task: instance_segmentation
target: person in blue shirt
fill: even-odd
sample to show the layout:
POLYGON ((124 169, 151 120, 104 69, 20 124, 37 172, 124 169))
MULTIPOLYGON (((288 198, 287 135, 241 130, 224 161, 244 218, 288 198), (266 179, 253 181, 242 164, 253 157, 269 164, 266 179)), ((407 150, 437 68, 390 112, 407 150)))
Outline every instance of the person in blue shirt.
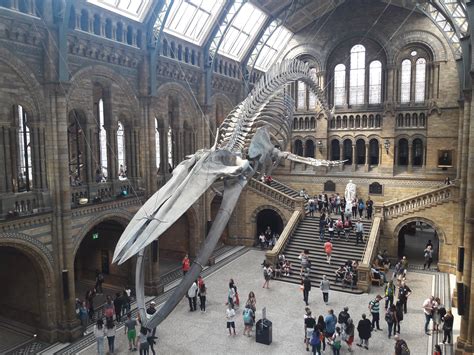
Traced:
POLYGON ((334 311, 331 309, 330 309, 324 320, 326 328, 326 337, 332 337, 335 331, 337 321, 337 317, 334 315, 334 311))

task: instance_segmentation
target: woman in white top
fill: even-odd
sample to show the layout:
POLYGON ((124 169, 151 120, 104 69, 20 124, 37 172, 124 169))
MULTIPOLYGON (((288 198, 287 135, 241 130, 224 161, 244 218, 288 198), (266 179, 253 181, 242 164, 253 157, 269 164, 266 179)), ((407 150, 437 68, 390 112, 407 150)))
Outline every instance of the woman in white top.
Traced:
POLYGON ((114 353, 114 344, 116 332, 116 328, 115 323, 113 319, 108 319, 106 323, 105 331, 105 335, 107 336, 109 351, 110 355, 114 353))
POLYGON ((332 337, 332 343, 333 353, 334 355, 338 355, 340 354, 340 350, 342 346, 342 336, 340 327, 336 327, 335 332, 332 337))
POLYGON ((104 344, 105 330, 104 326, 103 321, 102 319, 99 319, 94 327, 94 335, 96 339, 97 345, 97 351, 99 355, 104 355, 104 344))

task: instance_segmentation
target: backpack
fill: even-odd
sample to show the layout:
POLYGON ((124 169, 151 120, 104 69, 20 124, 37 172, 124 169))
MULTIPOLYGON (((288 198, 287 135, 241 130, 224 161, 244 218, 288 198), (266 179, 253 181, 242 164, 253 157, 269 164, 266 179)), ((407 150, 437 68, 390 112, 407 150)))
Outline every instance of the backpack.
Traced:
POLYGON ((401 350, 400 353, 400 355, 410 355, 410 351, 405 341, 403 340, 399 340, 397 343, 397 347, 401 350))
POLYGON ((338 317, 338 323, 341 324, 346 324, 349 317, 348 313, 342 312, 341 312, 338 317))
POLYGON ((388 311, 387 313, 386 311, 385 318, 386 322, 390 324, 393 324, 394 321, 392 312, 388 311))
POLYGON ((341 349, 341 341, 339 340, 335 341, 334 340, 333 347, 333 348, 337 350, 340 349, 341 349))
POLYGON ((252 321, 252 310, 249 308, 245 308, 243 312, 243 317, 244 323, 251 323, 252 321))
POLYGON ((312 346, 316 346, 316 345, 320 344, 321 340, 320 339, 320 332, 317 330, 314 330, 310 339, 310 343, 312 346))

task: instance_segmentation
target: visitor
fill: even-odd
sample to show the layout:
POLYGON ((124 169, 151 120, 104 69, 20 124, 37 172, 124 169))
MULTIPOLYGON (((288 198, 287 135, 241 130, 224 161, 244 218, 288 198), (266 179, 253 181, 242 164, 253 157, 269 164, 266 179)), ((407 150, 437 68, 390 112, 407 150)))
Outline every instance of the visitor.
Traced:
POLYGON ((183 277, 189 271, 190 267, 190 260, 188 254, 186 254, 183 259, 182 262, 182 267, 183 277))
POLYGON ((123 301, 122 297, 121 297, 120 293, 117 292, 115 296, 115 298, 113 302, 116 319, 117 322, 121 322, 122 305, 123 301))
POLYGON ((369 348, 369 340, 371 336, 372 328, 371 321, 366 318, 366 314, 362 314, 362 318, 359 322, 357 328, 359 336, 359 343, 357 343, 357 346, 361 347, 363 346, 367 351, 369 348))
POLYGON ((79 308, 78 309, 78 315, 81 325, 82 332, 85 337, 88 333, 87 332, 87 328, 89 319, 88 312, 86 305, 86 302, 81 302, 81 304, 79 308))
POLYGON ((266 263, 265 264, 263 268, 264 283, 262 287, 263 288, 269 288, 269 283, 272 276, 272 271, 273 271, 270 265, 266 263))
POLYGON ((232 335, 231 328, 232 328, 234 337, 236 335, 235 324, 235 311, 233 308, 232 303, 231 305, 229 302, 228 307, 226 310, 227 327, 229 334, 227 335, 231 336, 232 335))
POLYGON ((335 332, 332 337, 332 343, 333 353, 334 355, 338 355, 340 354, 340 350, 342 346, 342 337, 341 330, 339 327, 335 327, 335 332))
POLYGON ((207 288, 203 280, 202 281, 198 289, 199 289, 198 293, 200 302, 200 311, 205 313, 206 311, 206 302, 207 288))
POLYGON ((308 199, 309 210, 310 217, 311 215, 313 218, 314 214, 315 210, 316 210, 315 201, 313 197, 310 197, 309 201, 308 199))
POLYGON ((336 278, 335 282, 337 283, 339 279, 342 282, 344 280, 346 271, 345 269, 345 265, 341 265, 335 272, 336 278))
POLYGON ((291 264, 289 260, 285 260, 283 266, 283 274, 286 276, 290 276, 291 266, 291 264))
POLYGON ((452 183, 449 176, 445 178, 444 183, 446 185, 451 185, 452 183))
MULTIPOLYGON (((149 306, 146 310, 147 315, 150 316, 154 315, 157 311, 156 309, 156 305, 155 301, 151 301, 149 306)), ((151 328, 151 333, 152 339, 148 339, 153 354, 155 353, 153 348, 154 342, 153 338, 155 337, 156 332, 156 328, 155 326, 152 330, 151 328)))
POLYGON ((394 348, 395 350, 395 355, 401 355, 410 354, 410 351, 406 342, 404 341, 406 340, 401 339, 399 335, 398 334, 394 336, 395 344, 394 348))
POLYGON ((388 338, 390 339, 392 335, 392 331, 393 329, 393 334, 395 334, 394 326, 397 322, 396 308, 393 304, 388 308, 390 309, 386 310, 385 319, 387 323, 388 327, 388 338))
POLYGON ((233 279, 230 279, 228 287, 228 296, 227 303, 225 304, 230 304, 234 309, 234 299, 236 291, 235 290, 234 283, 233 279))
POLYGON ((398 298, 402 303, 403 304, 404 314, 408 313, 407 312, 407 301, 412 292, 410 288, 406 285, 405 281, 402 281, 400 287, 399 286, 398 298))
POLYGON ((407 277, 406 276, 408 269, 409 264, 407 259, 406 256, 403 256, 401 262, 401 266, 403 273, 403 277, 407 277))
POLYGON ((394 302, 395 286, 392 281, 391 279, 385 287, 385 310, 389 309, 388 308, 388 306, 392 306, 394 302))
POLYGON ((438 332, 439 330, 439 326, 441 323, 441 319, 446 313, 445 305, 441 304, 441 301, 439 297, 434 298, 432 314, 433 326, 433 332, 438 332))
POLYGON ((330 282, 329 281, 326 277, 326 275, 323 275, 322 281, 320 283, 320 289, 322 293, 323 297, 323 300, 326 305, 328 305, 329 301, 330 282))
POLYGON ((346 306, 345 306, 338 316, 338 322, 341 326, 342 330, 345 330, 347 325, 347 322, 350 317, 350 315, 348 312, 349 308, 346 306))
POLYGON ((96 340, 97 346, 97 351, 99 355, 104 355, 104 343, 105 331, 103 321, 102 319, 98 319, 96 324, 94 327, 94 335, 96 340))
POLYGON ((337 236, 338 239, 340 239, 340 234, 344 232, 344 226, 343 222, 341 218, 338 218, 335 225, 337 236))
POLYGON ((148 355, 149 353, 149 343, 148 341, 149 331, 146 327, 142 326, 141 325, 139 336, 139 354, 142 355, 148 355))
POLYGON ((306 325, 305 320, 309 317, 311 316, 311 310, 308 306, 306 307, 305 308, 305 312, 303 318, 304 337, 304 341, 305 345, 307 343, 306 330, 306 325))
POLYGON ((269 246, 271 241, 272 237, 273 234, 271 229, 270 226, 267 226, 266 230, 264 231, 265 241, 266 246, 269 246))
POLYGON ((362 198, 361 197, 358 201, 358 206, 359 218, 362 218, 363 214, 363 212, 365 209, 365 204, 362 198))
POLYGON ((325 233, 325 229, 327 222, 325 212, 321 213, 319 224, 319 237, 320 241, 323 241, 325 233))
POLYGON ((374 204, 370 197, 371 196, 369 196, 366 202, 366 211, 367 219, 371 220, 370 219, 372 218, 373 208, 373 204, 374 204))
POLYGON ((396 333, 400 334, 400 323, 403 319, 404 318, 403 307, 403 302, 399 300, 398 299, 395 305, 396 311, 396 321, 394 324, 394 334, 396 333))
POLYGON ((325 325, 325 335, 327 338, 331 338, 334 334, 336 329, 337 319, 332 309, 328 309, 328 313, 324 319, 325 325))
POLYGON ((106 322, 106 326, 105 333, 107 337, 108 342, 109 354, 113 354, 115 349, 114 346, 116 332, 116 328, 114 320, 109 318, 106 322))
POLYGON ((244 308, 243 313, 244 329, 243 333, 244 337, 246 335, 251 338, 251 333, 254 322, 254 312, 248 303, 244 308))
POLYGON ((127 337, 129 344, 129 351, 135 351, 137 350, 136 345, 136 331, 137 321, 136 319, 132 319, 132 314, 128 312, 127 316, 127 320, 125 322, 125 327, 124 327, 127 337))
POLYGON ((264 250, 265 248, 265 236, 263 232, 261 232, 259 236, 259 241, 261 250, 264 250))
POLYGON ((309 293, 311 290, 311 281, 309 277, 310 276, 305 276, 303 280, 302 279, 303 289, 303 299, 306 305, 307 307, 308 305, 309 293))
POLYGON ((444 332, 443 339, 443 344, 445 344, 447 340, 448 344, 451 344, 454 318, 452 314, 451 310, 448 310, 442 320, 443 320, 443 334, 444 332))
POLYGON ((315 355, 321 355, 321 334, 317 326, 315 326, 311 337, 309 342, 312 348, 312 354, 315 355))
POLYGON ((329 239, 326 243, 325 241, 324 247, 327 259, 327 263, 330 264, 331 264, 331 256, 333 248, 333 244, 331 243, 331 239, 329 239))
POLYGON ((301 277, 303 275, 303 271, 305 271, 308 266, 309 256, 309 251, 310 250, 306 249, 299 254, 298 258, 300 259, 301 263, 301 269, 300 273, 301 277))
POLYGON ((197 307, 197 295, 198 289, 197 284, 197 280, 195 280, 192 284, 188 290, 187 294, 189 303, 190 310, 191 312, 196 311, 197 307))
POLYGON ((321 335, 320 337, 321 339, 323 351, 327 350, 326 349, 326 343, 325 339, 326 339, 325 335, 326 331, 326 327, 324 319, 325 318, 321 315, 319 315, 317 322, 317 327, 321 335))
POLYGON ((379 303, 382 298, 380 295, 377 295, 375 299, 369 302, 369 309, 371 313, 372 317, 372 321, 371 325, 373 331, 376 325, 376 330, 382 330, 380 327, 379 323, 380 315, 379 310, 380 312, 380 303, 379 303))
POLYGON ((345 330, 344 331, 344 338, 348 346, 349 353, 350 352, 352 352, 352 345, 354 340, 354 336, 355 328, 352 318, 349 318, 347 321, 345 330))
POLYGON ((441 346, 438 344, 436 344, 434 348, 433 355, 442 355, 442 353, 441 346))
POLYGON ((424 331, 426 335, 430 335, 429 328, 428 330, 429 324, 432 318, 432 314, 434 303, 434 298, 435 297, 431 296, 430 297, 426 299, 423 303, 423 311, 425 316, 425 320, 424 331))
POLYGON ((123 292, 122 293, 122 316, 126 315, 127 314, 131 311, 131 291, 129 288, 125 288, 123 292))
POLYGON ((352 227, 352 222, 350 218, 346 218, 345 222, 344 223, 344 230, 345 240, 347 241, 349 240, 349 236, 353 226, 352 227))
POLYGON ((306 336, 305 338, 306 342, 305 343, 306 347, 306 351, 309 351, 309 342, 312 336, 314 329, 316 325, 316 321, 312 316, 312 314, 310 310, 307 314, 307 316, 304 321, 305 325, 305 332, 306 336))
POLYGON ((246 302, 246 306, 250 306, 254 313, 254 319, 255 321, 256 303, 256 297, 253 291, 250 291, 248 297, 247 301, 246 302))
POLYGON ((95 294, 95 289, 91 289, 86 292, 86 294, 85 299, 88 310, 89 322, 93 321, 95 309, 94 311, 94 299, 96 292, 95 294))
POLYGON ((352 212, 351 216, 352 218, 356 218, 357 214, 358 206, 358 201, 355 197, 351 202, 352 204, 352 208, 351 212, 352 212))
POLYGON ((356 245, 358 245, 359 241, 362 243, 363 243, 364 226, 360 218, 359 218, 355 225, 356 235, 356 245))
POLYGON ((433 260, 433 250, 431 245, 428 245, 424 250, 424 258, 425 262, 424 263, 423 268, 425 271, 426 267, 427 267, 429 271, 432 262, 433 260))
POLYGON ((335 227, 333 219, 330 219, 329 217, 328 228, 329 238, 332 240, 334 237, 334 231, 335 227))
POLYGON ((103 290, 102 286, 104 282, 104 275, 103 273, 96 269, 96 280, 95 289, 97 294, 103 294, 103 290))

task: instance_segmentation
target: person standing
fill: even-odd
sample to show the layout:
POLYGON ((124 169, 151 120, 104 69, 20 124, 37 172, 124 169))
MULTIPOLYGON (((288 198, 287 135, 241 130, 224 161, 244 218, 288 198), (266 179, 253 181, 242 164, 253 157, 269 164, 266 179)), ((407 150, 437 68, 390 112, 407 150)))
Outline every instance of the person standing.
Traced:
POLYGON ((182 268, 183 276, 189 271, 190 267, 190 260, 188 254, 186 254, 183 259, 182 262, 182 268))
POLYGON ((315 355, 321 355, 321 334, 317 325, 314 329, 312 335, 312 336, 309 341, 312 348, 312 354, 315 355))
POLYGON ((263 232, 261 234, 260 232, 259 238, 260 246, 261 250, 264 250, 265 246, 265 236, 263 232))
POLYGON ((392 280, 391 279, 385 287, 385 310, 387 310, 389 305, 392 306, 394 301, 395 287, 392 280))
POLYGON ((348 312, 349 308, 346 306, 342 309, 344 310, 340 312, 338 316, 338 322, 341 326, 342 330, 345 330, 346 326, 347 326, 347 322, 350 317, 350 315, 348 312))
POLYGON ((142 355, 148 355, 149 353, 149 344, 148 339, 150 331, 146 328, 147 327, 141 326, 139 336, 139 354, 142 355))
POLYGON ((309 351, 309 342, 312 336, 314 329, 316 325, 316 321, 313 317, 311 311, 308 311, 307 316, 304 321, 305 325, 305 334, 306 334, 305 338, 306 342, 305 343, 306 347, 306 351, 309 351))
POLYGON ((444 334, 442 343, 445 344, 447 340, 448 344, 451 344, 454 318, 451 311, 449 309, 443 318, 443 332, 444 334))
POLYGON ((203 280, 202 281, 199 287, 199 291, 200 308, 201 312, 206 312, 206 302, 207 288, 203 280))
POLYGON ((269 284, 271 277, 272 273, 272 269, 270 265, 266 263, 265 262, 263 269, 264 283, 262 287, 265 288, 269 288, 269 284))
POLYGON ((109 354, 113 354, 115 349, 114 346, 115 339, 116 333, 116 328, 114 320, 109 318, 106 322, 106 326, 105 333, 107 337, 108 342, 109 354))
POLYGON ((333 353, 335 355, 340 355, 340 350, 342 346, 342 337, 341 330, 338 326, 337 328, 336 326, 335 331, 332 337, 332 341, 333 353))
POLYGON ((347 321, 345 331, 344 329, 345 336, 345 340, 348 346, 349 353, 350 352, 352 352, 352 345, 354 340, 354 336, 355 328, 352 318, 349 318, 347 321))
POLYGON ((130 312, 127 315, 127 320, 125 321, 125 325, 124 330, 125 328, 125 333, 129 342, 129 351, 136 351, 136 331, 137 321, 136 319, 132 319, 132 316, 130 312))
POLYGON ((331 256, 333 248, 333 244, 331 243, 331 239, 329 239, 326 243, 325 241, 324 247, 327 258, 327 263, 330 264, 331 264, 331 256))
POLYGON ((103 294, 103 289, 102 285, 104 282, 104 274, 97 269, 96 270, 96 280, 95 289, 98 295, 99 294, 103 294))
POLYGON ((189 289, 187 294, 190 308, 190 311, 196 311, 197 307, 197 295, 198 289, 197 284, 197 280, 193 282, 193 283, 189 289))
POLYGON ((303 282, 303 299, 307 307, 309 305, 308 301, 309 297, 309 293, 311 290, 311 281, 309 277, 310 276, 305 276, 303 282))
POLYGON ((229 283, 228 294, 227 304, 230 304, 234 309, 234 299, 236 291, 235 290, 234 283, 233 279, 230 279, 229 283))
POLYGON ((344 233, 344 226, 343 222, 341 218, 338 218, 338 219, 335 226, 336 228, 337 238, 340 239, 341 232, 342 233, 344 233))
POLYGON ((324 352, 326 349, 326 339, 325 335, 326 331, 326 327, 324 319, 325 318, 321 315, 319 315, 317 322, 317 327, 321 335, 321 339, 323 350, 324 352))
POLYGON ((359 336, 360 341, 356 345, 360 347, 364 346, 363 347, 368 350, 369 342, 370 336, 371 338, 372 326, 370 320, 366 319, 366 314, 362 314, 362 318, 359 322, 357 328, 359 336))
POLYGON ((385 319, 386 320, 388 327, 388 337, 390 340, 392 333, 392 329, 394 334, 395 334, 394 325, 395 324, 397 323, 397 318, 395 305, 394 307, 393 303, 387 311, 386 310, 385 319))
POLYGON ((396 333, 400 334, 400 323, 403 319, 404 315, 403 310, 403 303, 399 300, 398 299, 395 306, 396 310, 396 314, 397 318, 396 319, 396 323, 394 323, 394 333, 396 333))
MULTIPOLYGON (((147 333, 147 340, 149 344, 149 349, 152 351, 153 355, 155 354, 154 346, 155 342, 154 340, 156 337, 155 338, 156 332, 156 326, 147 333)), ((156 313, 156 304, 153 300, 152 302, 151 300, 149 308, 146 311, 147 315, 152 315, 156 313)))
POLYGON ((410 354, 410 351, 406 342, 404 341, 406 340, 401 339, 399 335, 398 334, 394 336, 395 341, 395 345, 394 347, 395 351, 395 355, 397 355, 410 354))
POLYGON ((345 240, 348 241, 349 239, 350 232, 352 229, 352 222, 350 218, 348 217, 347 217, 344 223, 344 228, 345 240))
POLYGON ((250 305, 248 304, 244 307, 243 313, 244 329, 243 333, 244 337, 246 335, 251 338, 251 332, 253 325, 255 316, 253 311, 250 305))
POLYGON ((326 332, 325 334, 327 338, 331 338, 332 337, 334 333, 336 328, 337 320, 336 315, 335 317, 334 312, 331 308, 330 310, 329 308, 328 313, 324 319, 326 332))
POLYGON ((97 350, 99 355, 104 355, 104 343, 105 331, 103 321, 102 319, 98 319, 96 324, 94 327, 94 335, 96 339, 97 346, 97 350))
POLYGON ((359 218, 355 225, 356 235, 356 245, 360 244, 359 243, 359 240, 362 244, 363 242, 364 226, 360 218, 359 218))
POLYGON ((373 209, 373 202, 369 196, 366 202, 366 209, 367 219, 369 219, 369 221, 372 217, 373 209))
POLYGON ((81 302, 81 304, 78 311, 79 311, 78 316, 80 320, 81 324, 82 332, 84 336, 88 334, 87 332, 88 320, 89 320, 88 311, 86 306, 86 302, 81 302))
POLYGON ((327 223, 326 218, 326 217, 325 213, 321 213, 319 224, 319 237, 320 241, 323 241, 324 239, 326 223, 327 223))
POLYGON ((430 321, 432 317, 433 305, 434 298, 435 297, 431 296, 423 302, 423 309, 425 317, 425 321, 424 330, 426 335, 430 335, 429 329, 428 329, 430 321))
POLYGON ((372 322, 371 324, 373 331, 375 327, 376 325, 376 330, 382 330, 380 327, 379 321, 380 317, 380 303, 379 303, 382 298, 380 295, 377 295, 375 299, 369 302, 369 309, 371 313, 372 317, 372 322))
POLYGON ((115 311, 116 321, 119 322, 121 321, 121 317, 123 300, 120 294, 120 293, 117 292, 115 296, 115 298, 113 302, 115 311))
POLYGON ((330 282, 327 279, 326 275, 323 275, 323 278, 321 282, 320 283, 320 288, 323 296, 323 300, 326 305, 328 305, 329 299, 330 282))
POLYGON ((231 328, 233 329, 233 333, 234 337, 236 335, 235 326, 235 311, 230 303, 229 303, 226 311, 227 327, 229 334, 230 337, 232 335, 231 328))
POLYGON ((329 217, 328 228, 329 238, 331 241, 334 237, 334 228, 335 230, 334 220, 330 218, 329 217))
POLYGON ((362 218, 363 212, 365 208, 365 206, 364 202, 362 198, 361 197, 358 201, 358 206, 359 218, 362 218))
POLYGON ((407 301, 412 292, 410 288, 406 285, 405 281, 402 281, 400 286, 399 289, 398 295, 398 299, 402 302, 405 315, 407 312, 407 301))

